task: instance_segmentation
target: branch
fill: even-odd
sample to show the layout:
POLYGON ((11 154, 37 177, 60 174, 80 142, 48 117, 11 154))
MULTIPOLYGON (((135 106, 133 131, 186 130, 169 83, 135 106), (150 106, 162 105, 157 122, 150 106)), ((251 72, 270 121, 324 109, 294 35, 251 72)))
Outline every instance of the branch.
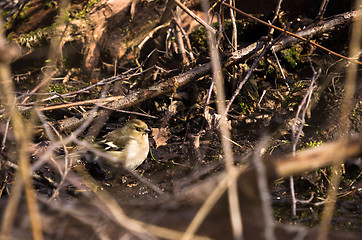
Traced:
MULTIPOLYGON (((148 89, 142 89, 131 94, 126 96, 118 96, 106 98, 102 99, 102 102, 107 104, 100 104, 100 106, 105 106, 109 108, 120 109, 125 109, 150 99, 157 97, 166 93, 172 92, 178 88, 185 85, 191 81, 200 77, 208 73, 211 69, 211 63, 207 63, 174 78, 164 81, 153 86, 148 89)), ((87 111, 80 117, 74 117, 66 119, 60 121, 56 124, 59 130, 64 130, 73 129, 77 127, 86 119, 90 116, 91 112, 87 111)), ((76 102, 67 104, 63 104, 59 106, 52 106, 52 108, 42 108, 39 110, 43 111, 52 110, 57 108, 61 108, 81 105, 84 104, 92 104, 100 100, 87 100, 89 101, 76 102)), ((101 110, 94 113, 93 117, 101 116, 106 110, 101 110)))
MULTIPOLYGON (((362 65, 362 63, 354 59, 349 58, 338 53, 332 51, 314 42, 310 41, 302 36, 308 36, 313 35, 313 31, 309 31, 309 29, 301 31, 296 34, 275 26, 257 18, 238 9, 228 4, 223 2, 222 4, 228 7, 233 9, 241 14, 258 22, 273 28, 281 32, 291 36, 291 38, 297 42, 298 40, 306 42, 318 48, 328 52, 334 55, 349 61, 362 65)), ((358 11, 354 11, 338 15, 336 17, 326 21, 314 28, 315 32, 321 33, 325 31, 329 30, 338 25, 342 24, 346 24, 351 22, 357 17, 362 16, 362 10, 358 11)), ((274 50, 278 51, 281 50, 277 48, 274 50)))

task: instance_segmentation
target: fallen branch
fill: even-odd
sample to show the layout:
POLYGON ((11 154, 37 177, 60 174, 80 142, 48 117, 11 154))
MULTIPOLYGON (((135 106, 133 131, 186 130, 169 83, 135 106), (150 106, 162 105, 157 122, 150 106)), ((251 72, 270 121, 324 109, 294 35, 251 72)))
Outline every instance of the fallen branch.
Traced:
MULTIPOLYGON (((362 65, 362 63, 354 59, 349 58, 338 53, 332 51, 314 42, 303 37, 307 36, 310 37, 316 34, 320 34, 333 29, 340 25, 345 25, 349 24, 358 17, 362 17, 362 11, 354 11, 346 13, 340 14, 331 18, 312 28, 308 28, 299 32, 295 33, 290 32, 261 20, 234 7, 228 4, 223 2, 222 4, 253 20, 268 26, 288 35, 290 36, 283 41, 281 41, 275 46, 274 50, 279 51, 284 48, 299 41, 303 41, 316 47, 346 60, 362 65)), ((249 50, 245 52, 245 49, 239 50, 235 56, 242 57, 247 54, 252 53, 256 46, 256 42, 255 44, 248 46, 249 50)))
MULTIPOLYGON (((362 17, 362 10, 357 11, 353 11, 337 15, 325 20, 317 25, 313 27, 304 29, 295 34, 301 37, 306 37, 310 38, 316 35, 320 35, 323 33, 329 32, 337 29, 338 28, 344 27, 352 23, 357 18, 362 17)), ((292 36, 289 36, 284 38, 276 44, 274 50, 279 51, 287 47, 289 47, 298 42, 301 41, 292 36)), ((344 59, 350 60, 355 62, 361 65, 361 63, 349 58, 344 57, 344 59)), ((315 44, 314 42, 306 41, 314 46, 315 44)), ((327 49, 323 49, 325 50, 333 54, 333 52, 327 49)))
MULTIPOLYGON (((128 108, 144 101, 157 97, 166 93, 172 92, 178 88, 185 85, 191 81, 200 77, 208 73, 211 68, 211 64, 207 63, 185 73, 157 84, 147 89, 142 89, 131 94, 126 96, 117 96, 113 97, 105 98, 101 100, 103 104, 99 105, 104 105, 109 108, 118 109, 123 109, 128 108)), ((66 130, 73 129, 77 127, 86 119, 90 116, 91 112, 87 111, 80 117, 74 117, 66 119, 60 121, 56 124, 58 129, 62 130, 66 130)), ((61 108, 75 106, 86 104, 93 104, 100 100, 94 99, 96 100, 91 100, 60 105, 58 108, 61 108)), ((101 110, 94 113, 93 117, 101 116, 106 110, 101 110)), ((50 108, 40 108, 41 111, 53 110, 57 108, 55 105, 50 108)))

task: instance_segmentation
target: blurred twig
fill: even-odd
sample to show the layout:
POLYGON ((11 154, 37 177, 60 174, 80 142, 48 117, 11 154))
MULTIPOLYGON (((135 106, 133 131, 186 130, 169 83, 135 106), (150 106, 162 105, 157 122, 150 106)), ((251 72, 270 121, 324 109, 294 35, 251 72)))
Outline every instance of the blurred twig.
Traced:
MULTIPOLYGON (((19 164, 19 168, 16 174, 16 180, 12 188, 9 201, 4 212, 1 228, 0 238, 5 239, 9 238, 18 205, 22 191, 23 185, 25 185, 25 192, 32 230, 32 235, 35 240, 39 240, 43 239, 41 221, 35 197, 29 169, 29 159, 28 146, 31 141, 34 118, 31 118, 28 122, 24 121, 18 110, 15 106, 15 102, 14 87, 11 78, 10 67, 8 63, 2 61, 0 64, 0 81, 2 98, 2 102, 5 106, 11 122, 18 147, 17 156, 19 164)), ((4 38, 1 34, 0 39, 0 45, 6 45, 4 38)), ((4 47, 0 47, 3 51, 1 55, 8 54, 4 47)), ((2 23, 0 26, 2 29, 2 23)))
MULTIPOLYGON (((239 203, 239 199, 237 189, 237 182, 232 179, 233 174, 237 171, 234 165, 233 155, 231 145, 229 141, 222 136, 221 140, 224 153, 224 159, 230 186, 229 186, 228 190, 229 210, 233 233, 235 240, 242 239, 243 230, 242 229, 242 223, 240 210, 239 203)), ((217 111, 221 116, 219 124, 220 128, 221 135, 226 137, 230 139, 230 132, 228 128, 227 121, 227 115, 225 103, 225 97, 222 72, 221 65, 221 61, 218 50, 215 33, 214 31, 208 30, 207 32, 208 44, 210 53, 212 68, 212 74, 216 89, 217 89, 216 100, 217 98, 217 111)), ((209 3, 207 0, 203 0, 201 4, 204 11, 207 17, 207 14, 209 3)))
POLYGON ((275 240, 276 238, 274 231, 275 229, 275 222, 274 222, 272 209, 268 185, 270 185, 268 182, 267 169, 261 158, 262 154, 262 150, 267 143, 267 137, 264 137, 257 146, 253 155, 253 162, 257 173, 257 184, 260 196, 262 210, 264 223, 265 226, 263 235, 265 239, 270 240, 275 240))
POLYGON ((355 136, 357 137, 342 139, 334 142, 326 143, 321 146, 317 148, 313 148, 298 152, 293 157, 293 154, 285 156, 275 162, 276 173, 278 177, 287 177, 291 175, 295 175, 300 174, 304 172, 309 171, 333 164, 342 160, 344 161, 349 158, 356 157, 360 157, 362 154, 362 136, 355 136))

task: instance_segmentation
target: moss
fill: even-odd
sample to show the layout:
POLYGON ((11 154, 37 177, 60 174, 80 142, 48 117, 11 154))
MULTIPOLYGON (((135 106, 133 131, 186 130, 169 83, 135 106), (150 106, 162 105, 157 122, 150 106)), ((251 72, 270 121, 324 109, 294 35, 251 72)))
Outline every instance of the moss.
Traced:
POLYGON ((91 8, 101 0, 91 0, 86 2, 88 3, 77 13, 76 18, 80 19, 85 18, 86 14, 88 14, 91 8))
POLYGON ((302 80, 294 82, 294 83, 289 81, 290 87, 290 91, 288 95, 286 96, 285 97, 285 101, 282 103, 287 105, 286 108, 291 109, 296 106, 300 104, 300 100, 303 98, 308 87, 309 87, 310 81, 300 81, 302 80))
POLYGON ((57 92, 59 94, 63 94, 67 92, 67 90, 64 84, 57 83, 53 83, 49 85, 49 92, 57 92))
POLYGON ((306 148, 313 148, 311 147, 315 148, 321 146, 323 143, 323 141, 319 141, 315 140, 313 141, 307 142, 306 144, 306 148))
MULTIPOLYGON (((53 83, 49 85, 48 90, 49 93, 55 93, 55 92, 60 95, 66 93, 70 91, 69 87, 62 83, 53 83)), ((64 102, 62 101, 66 99, 57 98, 52 100, 51 100, 48 102, 55 103, 64 102)))
POLYGON ((296 69, 300 60, 300 55, 303 49, 301 46, 301 45, 298 44, 288 49, 282 50, 281 53, 282 59, 288 69, 292 70, 296 69))
POLYGON ((354 126, 355 125, 356 125, 362 121, 362 104, 358 104, 352 111, 350 118, 354 126))
POLYGON ((6 11, 0 10, 0 16, 3 18, 7 17, 9 15, 10 11, 6 11))
POLYGON ((266 72, 266 77, 268 78, 272 78, 274 77, 276 73, 275 68, 271 65, 269 65, 266 72))
POLYGON ((199 27, 198 29, 192 32, 189 36, 191 44, 198 52, 201 56, 207 56, 208 54, 208 50, 207 41, 206 32, 204 27, 199 27), (207 55, 204 55, 205 54, 207 55))
POLYGON ((54 23, 50 26, 49 26, 42 28, 37 29, 28 33, 25 33, 21 34, 16 38, 15 38, 11 40, 22 46, 26 46, 27 48, 31 48, 43 45, 44 41, 49 41, 55 28, 55 23, 54 23))
POLYGON ((48 8, 54 8, 58 7, 58 5, 57 1, 51 0, 46 1, 44 2, 44 6, 48 8))
POLYGON ((249 105, 242 101, 239 102, 240 109, 242 113, 246 114, 250 111, 247 111, 250 109, 249 105))

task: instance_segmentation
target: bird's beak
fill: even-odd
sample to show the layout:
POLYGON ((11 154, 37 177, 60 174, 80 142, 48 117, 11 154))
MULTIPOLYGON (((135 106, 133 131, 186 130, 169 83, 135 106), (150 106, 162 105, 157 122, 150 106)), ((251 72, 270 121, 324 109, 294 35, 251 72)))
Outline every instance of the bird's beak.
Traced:
POLYGON ((145 131, 146 134, 152 133, 152 130, 148 128, 146 128, 145 131))

